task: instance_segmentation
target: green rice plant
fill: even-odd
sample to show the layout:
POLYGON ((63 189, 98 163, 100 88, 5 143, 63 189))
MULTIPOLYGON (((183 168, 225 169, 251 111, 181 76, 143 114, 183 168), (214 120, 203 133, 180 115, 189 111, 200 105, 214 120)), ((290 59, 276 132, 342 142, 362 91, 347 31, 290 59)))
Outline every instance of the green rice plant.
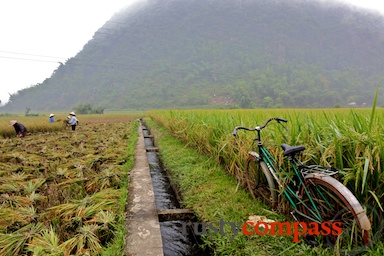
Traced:
POLYGON ((22 183, 24 193, 26 194, 24 195, 29 195, 37 191, 46 181, 46 179, 44 178, 38 178, 36 179, 32 179, 24 183, 22 183))
POLYGON ((0 233, 0 255, 9 256, 20 255, 24 250, 24 249, 35 235, 37 235, 43 228, 43 223, 38 223, 36 224, 32 223, 27 225, 12 233, 6 234, 8 233, 0 233))
POLYGON ((0 229, 2 232, 6 232, 9 228, 16 224, 20 226, 20 225, 23 226, 28 224, 28 223, 24 217, 24 215, 16 209, 10 207, 4 208, 6 207, 2 207, 1 209, 0 207, 0 229))
POLYGON ((79 200, 75 200, 71 203, 61 204, 50 208, 42 215, 51 217, 49 218, 59 217, 66 221, 70 221, 74 217, 79 217, 83 220, 87 220, 100 211, 106 210, 107 211, 114 211, 116 208, 116 199, 119 195, 118 191, 109 189, 98 193, 92 196, 88 196, 79 200), (104 196, 109 193, 114 193, 107 196, 104 196), (102 196, 98 195, 102 192, 102 196))
POLYGON ((97 232, 97 236, 99 237, 101 244, 104 244, 106 240, 107 241, 111 241, 111 238, 115 237, 114 236, 114 232, 118 229, 117 221, 118 215, 108 211, 100 211, 93 216, 93 218, 88 221, 86 221, 86 224, 95 224, 99 226, 99 228, 97 232))
POLYGON ((101 251, 102 247, 96 233, 100 226, 92 224, 94 225, 85 225, 80 227, 76 235, 63 243, 62 246, 65 252, 65 255, 70 255, 73 251, 75 255, 93 255, 97 254, 101 251))
POLYGON ((109 211, 100 211, 96 213, 90 220, 86 221, 86 223, 93 224, 98 224, 102 230, 107 230, 111 229, 114 225, 116 217, 116 214, 113 213, 109 211))
POLYGON ((21 196, 9 194, 1 194, 1 201, 3 206, 6 206, 12 208, 20 207, 21 206, 32 205, 33 201, 28 197, 21 196))
POLYGON ((87 193, 89 193, 98 191, 113 187, 118 187, 121 183, 121 178, 124 174, 124 172, 119 170, 120 168, 113 166, 112 167, 106 168, 92 176, 91 177, 93 178, 86 182, 86 187, 87 193))
POLYGON ((289 171, 282 154, 280 143, 286 143, 292 145, 304 145, 306 149, 301 156, 302 161, 309 164, 318 164, 339 168, 340 172, 337 177, 341 181, 354 193, 362 204, 367 206, 367 211, 374 226, 374 232, 379 232, 377 228, 383 216, 384 175, 382 169, 384 159, 383 130, 382 122, 384 115, 383 109, 374 107, 370 109, 322 109, 236 110, 158 110, 150 111, 146 114, 153 120, 163 126, 175 137, 184 142, 186 146, 215 159, 231 174, 238 178, 239 185, 244 185, 244 165, 248 150, 252 150, 252 135, 243 133, 238 134, 238 138, 235 142, 231 135, 234 127, 239 125, 251 127, 262 124, 266 119, 276 116, 282 117, 288 120, 287 126, 288 131, 275 127, 270 127, 267 133, 263 133, 264 142, 272 154, 285 169, 289 171), (368 209, 377 209, 376 214, 368 209))
POLYGON ((18 193, 21 191, 22 187, 22 185, 20 183, 11 181, 9 183, 1 184, 0 187, 0 192, 3 193, 7 193, 11 192, 18 193))
MULTIPOLYGON (((149 125, 151 132, 158 141, 160 152, 160 157, 171 175, 171 179, 180 186, 179 189, 183 196, 183 206, 194 211, 200 220, 207 223, 214 223, 221 220, 232 221, 237 223, 246 221, 250 215, 257 215, 266 216, 277 221, 285 220, 285 217, 269 209, 260 201, 254 201, 251 197, 245 190, 240 188, 235 178, 226 174, 223 167, 218 165, 216 159, 198 153, 181 142, 173 138, 166 132, 164 128, 155 123, 151 120, 145 122, 149 125)), ((203 236, 203 248, 212 248, 212 255, 280 255, 324 255, 329 255, 332 253, 330 249, 316 248, 312 248, 302 243, 292 243, 292 239, 288 236, 246 236, 240 232, 233 239, 233 233, 227 225, 223 230, 223 234, 219 234, 210 236, 203 236)), ((233 145, 231 142, 227 145, 233 145)))
POLYGON ((65 250, 64 252, 63 246, 60 245, 60 241, 52 226, 50 226, 49 229, 45 228, 37 235, 32 238, 30 243, 27 246, 26 251, 33 253, 33 255, 51 255, 60 256, 65 255, 65 250))

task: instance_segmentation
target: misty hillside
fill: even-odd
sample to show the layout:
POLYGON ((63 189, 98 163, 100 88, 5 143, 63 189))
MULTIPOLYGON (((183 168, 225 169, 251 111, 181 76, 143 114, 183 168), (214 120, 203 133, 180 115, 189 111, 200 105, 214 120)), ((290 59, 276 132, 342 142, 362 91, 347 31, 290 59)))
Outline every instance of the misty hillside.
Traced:
MULTIPOLYGON (((67 110, 81 104, 91 104, 109 109, 143 109, 166 108, 207 107, 323 107, 346 106, 354 101, 358 107, 372 104, 376 88, 384 89, 384 17, 373 13, 358 12, 343 5, 325 5, 324 2, 291 0, 151 0, 146 3, 140 3, 117 14, 96 32, 94 36, 77 55, 60 66, 51 76, 41 83, 12 95, 9 103, 0 111, 22 111, 28 108, 38 111, 67 110)), ((379 104, 381 104, 382 90, 379 90, 379 104)))

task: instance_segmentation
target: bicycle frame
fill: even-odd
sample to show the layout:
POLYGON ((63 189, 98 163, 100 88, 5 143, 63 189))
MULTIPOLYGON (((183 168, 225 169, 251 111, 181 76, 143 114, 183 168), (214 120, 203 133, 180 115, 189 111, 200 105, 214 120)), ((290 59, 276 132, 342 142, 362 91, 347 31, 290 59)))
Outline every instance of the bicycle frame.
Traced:
MULTIPOLYGON (((294 176, 298 178, 298 185, 292 186, 292 184, 283 185, 282 182, 287 177, 282 177, 281 175, 284 171, 277 161, 263 144, 261 140, 261 131, 271 120, 275 120, 279 122, 278 123, 287 121, 285 119, 277 118, 272 118, 267 120, 264 125, 255 127, 256 128, 251 129, 244 127, 236 127, 233 134, 236 136, 236 129, 244 129, 257 132, 257 135, 254 141, 257 142, 258 153, 253 151, 252 151, 247 154, 255 156, 257 162, 261 161, 265 162, 270 172, 274 178, 280 189, 284 194, 288 200, 290 204, 295 210, 290 214, 297 220, 294 214, 294 212, 310 220, 314 222, 321 223, 322 221, 322 217, 304 183, 304 176, 302 173, 302 169, 305 167, 297 158, 289 156, 288 158, 290 165, 294 171, 294 176), (302 187, 309 198, 309 203, 310 205, 299 198, 298 193, 293 190, 299 191, 302 187), (304 206, 304 207, 316 217, 316 219, 314 219, 300 211, 299 212, 298 205, 300 204, 304 206)), ((322 196, 328 205, 329 203, 324 195, 322 196)), ((322 193, 319 191, 320 195, 322 193)))
POLYGON ((292 216, 304 230, 306 226, 307 222, 316 223, 322 225, 327 222, 333 222, 338 223, 343 226, 343 235, 345 230, 345 235, 341 236, 337 233, 326 241, 333 245, 336 243, 340 245, 344 248, 349 248, 351 243, 361 244, 365 245, 369 244, 370 236, 371 224, 362 206, 352 192, 340 182, 331 176, 339 171, 332 167, 326 167, 318 165, 306 165, 299 160, 297 154, 305 149, 303 145, 295 146, 291 146, 287 144, 280 145, 284 151, 284 155, 289 160, 288 169, 293 172, 293 179, 278 162, 267 148, 263 144, 261 138, 261 130, 266 127, 270 121, 275 120, 285 128, 280 122, 287 122, 284 118, 275 117, 267 120, 263 125, 252 128, 241 126, 235 127, 233 134, 235 137, 238 129, 257 132, 257 136, 253 141, 252 148, 255 148, 255 141, 257 144, 257 150, 248 152, 248 155, 245 176, 248 190, 255 199, 256 192, 264 202, 269 203, 274 207, 278 199, 276 191, 285 196, 292 209, 291 214, 292 216))
MULTIPOLYGON (((321 215, 318 211, 315 204, 312 199, 304 184, 304 177, 301 173, 300 168, 303 165, 295 158, 289 160, 291 166, 294 171, 294 175, 298 178, 298 185, 294 186, 289 184, 283 185, 281 181, 282 181, 287 177, 281 177, 281 175, 284 171, 277 161, 268 150, 264 147, 260 141, 258 142, 259 154, 255 152, 248 152, 256 157, 256 161, 264 161, 279 187, 286 197, 296 213, 314 222, 321 223, 322 221, 321 215), (294 190, 299 191, 302 186, 304 188, 310 200, 311 206, 307 206, 308 203, 306 203, 299 198, 297 194, 294 190), (301 204, 314 214, 319 219, 313 219, 305 214, 298 210, 298 204, 301 204), (274 167, 277 166, 278 170, 274 167), (314 208, 315 212, 312 212, 314 208)), ((292 212, 291 213, 295 219, 296 219, 292 212)))

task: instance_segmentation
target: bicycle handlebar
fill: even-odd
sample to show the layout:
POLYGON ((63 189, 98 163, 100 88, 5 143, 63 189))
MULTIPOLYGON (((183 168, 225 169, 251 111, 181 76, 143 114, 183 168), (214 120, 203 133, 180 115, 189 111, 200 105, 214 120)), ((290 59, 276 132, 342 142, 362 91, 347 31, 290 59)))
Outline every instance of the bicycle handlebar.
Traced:
POLYGON ((257 130, 259 131, 266 127, 269 122, 273 120, 277 121, 278 123, 283 122, 287 122, 289 121, 283 118, 278 117, 274 117, 267 120, 263 125, 254 127, 254 128, 245 127, 243 126, 239 126, 235 127, 233 132, 233 136, 236 136, 237 134, 237 130, 242 130, 253 131, 257 130))

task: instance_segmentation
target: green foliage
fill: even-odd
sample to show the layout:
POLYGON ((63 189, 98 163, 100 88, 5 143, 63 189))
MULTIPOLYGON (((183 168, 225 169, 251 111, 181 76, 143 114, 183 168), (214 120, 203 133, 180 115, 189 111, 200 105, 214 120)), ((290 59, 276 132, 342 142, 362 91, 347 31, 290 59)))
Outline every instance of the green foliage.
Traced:
POLYGON ((32 114, 30 113, 31 109, 27 107, 25 110, 25 116, 39 116, 39 114, 32 114))
MULTIPOLYGON (((197 153, 195 149, 187 147, 171 135, 183 136, 183 131, 177 127, 170 133, 164 130, 162 125, 149 119, 145 119, 145 123, 155 137, 160 149, 160 156, 167 169, 171 174, 172 181, 178 185, 182 194, 183 206, 194 211, 200 220, 207 223, 213 223, 221 221, 243 223, 248 220, 249 216, 256 215, 264 216, 277 221, 293 221, 284 216, 273 211, 259 201, 253 199, 239 184, 234 177, 229 176, 227 172, 218 164, 213 152, 207 155, 197 153)), ((334 252, 330 248, 310 247, 303 242, 299 243, 292 243, 292 237, 267 235, 261 236, 256 235, 246 236, 239 230, 235 238, 233 231, 226 226, 222 234, 201 237, 203 242, 203 248, 208 248, 212 250, 212 255, 322 255, 330 255, 334 252)), ((201 134, 200 125, 208 130, 209 134, 213 136, 213 142, 217 139, 217 135, 221 133, 220 126, 211 127, 212 122, 205 123, 197 121, 200 117, 206 117, 204 113, 194 112, 182 112, 188 113, 189 121, 184 120, 180 121, 184 126, 192 120, 194 128, 188 132, 188 141, 195 144, 194 138, 201 134)), ((224 115, 229 112, 214 112, 208 111, 219 124, 224 115)), ((177 111, 170 113, 174 118, 184 116, 177 111)), ((156 119, 164 117, 163 112, 157 112, 156 119)), ((169 132, 173 127, 167 125, 169 132)), ((209 119, 204 118, 204 122, 209 119)), ((205 146, 201 144, 202 149, 205 146)))
MULTIPOLYGON (((128 9, 116 15, 105 27, 108 33, 96 33, 79 54, 62 65, 45 81, 11 95, 9 104, 0 109, 4 111, 22 111, 27 106, 37 110, 58 110, 71 109, 85 102, 105 106, 109 109, 141 109, 211 107, 226 105, 248 108, 262 106, 267 108, 278 107, 319 107, 346 106, 353 101, 359 106, 372 106, 372 93, 378 84, 380 90, 384 85, 384 60, 381 55, 384 51, 383 18, 372 13, 368 15, 341 6, 325 7, 318 1, 271 1, 255 0, 238 2, 232 0, 190 1, 173 0, 164 2, 160 1, 150 1, 137 9, 128 9), (120 25, 113 29, 109 28, 115 19, 120 25), (225 98, 225 102, 215 102, 215 96, 225 98)), ((383 104, 382 89, 377 100, 379 105, 383 104)))
POLYGON ((248 151, 252 149, 253 134, 241 132, 235 142, 231 133, 236 126, 254 127, 261 124, 270 117, 278 116, 288 119, 288 132, 283 130, 280 126, 269 126, 263 134, 265 144, 277 160, 285 169, 289 168, 279 145, 286 143, 292 145, 305 145, 306 149, 302 156, 302 161, 309 164, 319 164, 325 166, 333 166, 341 170, 337 178, 346 185, 366 208, 367 214, 372 222, 373 234, 382 239, 383 235, 381 228, 383 226, 384 206, 382 200, 384 193, 384 177, 382 169, 384 162, 384 151, 382 119, 384 115, 383 109, 373 108, 371 109, 327 109, 297 110, 293 109, 243 110, 189 110, 149 111, 148 115, 154 120, 164 126, 173 136, 199 152, 215 159, 243 185, 244 181, 244 165, 248 151))
POLYGON ((104 107, 93 107, 92 104, 80 104, 76 107, 74 107, 75 112, 79 113, 80 114, 103 114, 105 109, 104 107))

